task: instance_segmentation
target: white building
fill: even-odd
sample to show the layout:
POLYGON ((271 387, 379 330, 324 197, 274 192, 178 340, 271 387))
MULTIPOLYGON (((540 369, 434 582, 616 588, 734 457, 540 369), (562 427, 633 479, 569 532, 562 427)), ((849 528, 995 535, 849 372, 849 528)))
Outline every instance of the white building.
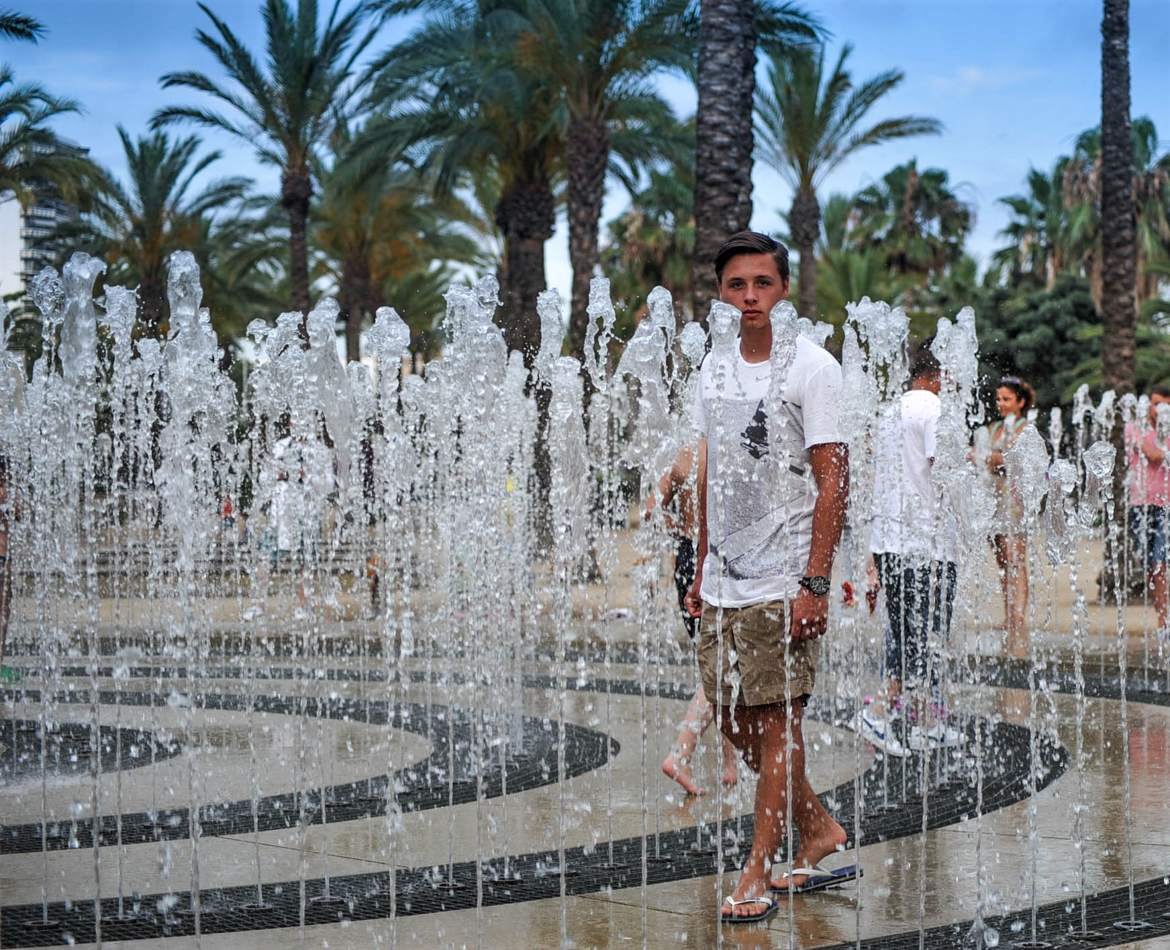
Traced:
MULTIPOLYGON (((43 268, 55 264, 54 255, 45 245, 45 239, 50 236, 58 225, 79 218, 77 207, 59 199, 50 188, 38 189, 38 200, 22 211, 12 192, 0 193, 0 299, 23 293, 30 279, 43 268)), ((89 151, 74 143, 59 138, 60 147, 83 157, 89 151)))

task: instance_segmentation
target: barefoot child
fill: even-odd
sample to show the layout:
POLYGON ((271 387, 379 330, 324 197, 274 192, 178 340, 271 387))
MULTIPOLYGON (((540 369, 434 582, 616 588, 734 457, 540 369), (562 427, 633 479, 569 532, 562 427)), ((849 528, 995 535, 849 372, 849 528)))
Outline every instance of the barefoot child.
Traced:
MULTIPOLYGON (((667 527, 676 541, 674 576, 680 609, 689 636, 693 641, 699 622, 687 612, 684 602, 695 576, 695 553, 693 540, 695 527, 693 475, 695 447, 687 444, 680 449, 671 467, 661 478, 658 485, 659 502, 667 527)), ((690 795, 702 795, 705 791, 697 785, 691 766, 692 759, 699 740, 714 719, 714 708, 707 699, 700 684, 681 722, 675 743, 661 765, 664 774, 679 784, 690 795)), ((732 786, 737 782, 737 765, 734 747, 726 737, 721 736, 722 760, 722 784, 732 786)), ((647 501, 645 517, 649 517, 656 502, 652 493, 647 501)))

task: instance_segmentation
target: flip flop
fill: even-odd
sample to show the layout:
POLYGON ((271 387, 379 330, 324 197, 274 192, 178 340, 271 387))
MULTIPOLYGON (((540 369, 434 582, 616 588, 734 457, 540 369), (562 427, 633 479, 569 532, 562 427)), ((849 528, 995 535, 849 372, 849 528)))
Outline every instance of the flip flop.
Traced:
POLYGON ((730 896, 724 898, 724 904, 733 909, 741 905, 762 903, 766 905, 765 909, 758 914, 742 915, 720 915, 721 920, 726 923, 732 923, 736 924, 760 922, 768 919, 776 911, 776 903, 771 897, 765 894, 757 897, 740 900, 736 900, 730 896))
POLYGON ((806 879, 802 885, 789 888, 776 886, 769 880, 769 888, 772 893, 782 895, 790 893, 801 894, 838 886, 861 877, 864 873, 857 864, 829 870, 818 865, 811 867, 799 867, 788 870, 783 876, 789 877, 802 874, 806 879))

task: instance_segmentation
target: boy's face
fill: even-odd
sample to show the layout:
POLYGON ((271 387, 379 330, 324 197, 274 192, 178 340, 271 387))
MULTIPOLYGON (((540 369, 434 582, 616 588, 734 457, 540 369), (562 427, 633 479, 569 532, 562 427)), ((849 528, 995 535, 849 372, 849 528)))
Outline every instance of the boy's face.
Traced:
POLYGON ((741 330, 760 328, 769 323, 769 316, 773 307, 788 295, 789 281, 780 277, 774 257, 766 253, 737 255, 726 263, 719 288, 721 300, 741 310, 741 330))

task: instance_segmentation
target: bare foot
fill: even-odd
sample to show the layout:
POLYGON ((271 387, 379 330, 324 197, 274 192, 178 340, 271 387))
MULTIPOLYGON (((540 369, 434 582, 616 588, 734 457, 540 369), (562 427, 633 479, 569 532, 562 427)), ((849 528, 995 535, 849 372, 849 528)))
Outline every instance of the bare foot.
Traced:
POLYGON ((738 778, 738 772, 737 761, 734 755, 725 759, 722 772, 721 779, 722 784, 726 787, 733 787, 737 784, 738 778))
MULTIPOLYGON (((822 835, 807 841, 802 839, 792 866, 809 868, 815 867, 827 856, 837 851, 844 850, 847 842, 847 833, 837 822, 831 822, 822 835)), ((789 886, 789 875, 783 874, 779 878, 770 880, 770 886, 777 890, 787 890, 789 886)), ((802 887, 806 882, 809 876, 801 874, 793 874, 791 883, 794 888, 802 887)))
POLYGON ((759 900, 754 899, 765 898, 771 900, 768 890, 768 884, 766 876, 749 876, 746 869, 741 875, 738 883, 731 896, 734 901, 748 901, 743 904, 731 905, 725 902, 721 905, 721 914, 724 920, 732 917, 753 916, 758 914, 765 909, 765 904, 759 900))
POLYGON ((700 796, 704 792, 696 784, 692 773, 687 762, 672 752, 663 761, 661 767, 664 774, 679 784, 689 795, 700 796))

